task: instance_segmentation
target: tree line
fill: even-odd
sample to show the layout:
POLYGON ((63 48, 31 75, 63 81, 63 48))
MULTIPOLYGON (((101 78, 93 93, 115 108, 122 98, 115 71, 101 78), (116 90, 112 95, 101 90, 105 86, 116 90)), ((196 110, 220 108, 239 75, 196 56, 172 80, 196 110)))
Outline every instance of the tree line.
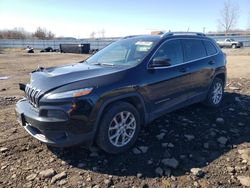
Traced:
POLYGON ((25 31, 23 28, 16 28, 9 30, 0 30, 0 39, 44 39, 42 40, 49 39, 53 39, 55 36, 55 34, 51 32, 52 31, 45 29, 47 28, 38 27, 35 31, 34 33, 25 31))

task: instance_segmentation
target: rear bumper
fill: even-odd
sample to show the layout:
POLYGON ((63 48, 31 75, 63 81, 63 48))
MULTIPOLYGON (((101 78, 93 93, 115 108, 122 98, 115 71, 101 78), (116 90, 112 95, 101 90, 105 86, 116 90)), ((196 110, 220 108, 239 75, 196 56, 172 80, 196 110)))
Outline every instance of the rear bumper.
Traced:
POLYGON ((92 144, 94 136, 94 131, 90 131, 86 132, 78 131, 81 133, 77 133, 73 130, 71 118, 67 116, 67 112, 63 117, 41 117, 38 110, 33 107, 26 99, 22 99, 17 102, 15 111, 16 111, 17 120, 22 127, 32 136, 42 142, 52 146, 61 147, 67 147, 83 143, 86 145, 92 144))

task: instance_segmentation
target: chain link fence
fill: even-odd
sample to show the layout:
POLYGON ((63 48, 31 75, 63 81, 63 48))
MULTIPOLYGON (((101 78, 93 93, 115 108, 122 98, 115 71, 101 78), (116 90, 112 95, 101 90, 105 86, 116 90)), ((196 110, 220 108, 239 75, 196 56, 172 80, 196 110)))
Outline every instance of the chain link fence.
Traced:
MULTIPOLYGON (((25 48, 29 46, 35 49, 41 49, 49 47, 51 47, 54 49, 59 49, 59 45, 62 44, 75 44, 90 43, 90 49, 101 49, 113 42, 120 39, 121 38, 97 38, 95 39, 64 39, 44 40, 24 39, 0 39, 0 48, 25 48)), ((212 38, 216 40, 223 40, 226 38, 232 38, 236 40, 237 41, 242 41, 244 47, 250 47, 250 36, 209 36, 212 38)))
POLYGON ((68 40, 61 39, 47 40, 43 40, 23 39, 0 39, 0 48, 25 48, 28 46, 29 46, 35 49, 41 49, 49 47, 51 47, 54 49, 59 49, 59 45, 62 44, 75 44, 90 43, 90 48, 93 49, 101 49, 111 43, 119 39, 120 38, 102 38, 98 39, 73 39, 68 40))

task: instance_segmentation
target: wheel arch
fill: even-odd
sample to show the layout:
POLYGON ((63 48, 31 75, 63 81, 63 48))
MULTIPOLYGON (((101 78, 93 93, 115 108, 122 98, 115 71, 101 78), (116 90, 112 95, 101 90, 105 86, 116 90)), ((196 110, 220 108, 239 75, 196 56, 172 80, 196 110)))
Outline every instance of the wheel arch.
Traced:
POLYGON ((217 74, 216 74, 213 79, 214 80, 216 78, 220 78, 223 82, 225 87, 226 81, 226 74, 222 72, 221 72, 217 74))
POLYGON ((237 43, 232 43, 231 45, 232 49, 234 46, 237 47, 237 43))
MULTIPOLYGON (((142 125, 144 125, 148 123, 149 119, 149 115, 148 115, 144 100, 143 99, 141 95, 137 93, 131 93, 127 94, 121 95, 114 97, 113 97, 103 102, 98 112, 96 121, 94 125, 95 137, 96 137, 101 119, 102 119, 104 110, 109 108, 109 107, 115 103, 120 101, 129 103, 135 107, 138 111, 140 116, 141 124, 142 125)), ((94 139, 95 141, 95 138, 94 139)))
POLYGON ((209 84, 213 84, 212 83, 215 78, 219 78, 222 79, 223 82, 226 83, 227 77, 227 70, 226 63, 225 61, 223 65, 216 68, 215 67, 215 71, 211 77, 211 81, 210 79, 211 83, 209 84))
POLYGON ((225 88, 227 76, 225 67, 223 68, 222 68, 218 70, 217 71, 213 76, 210 81, 210 82, 207 92, 209 91, 215 78, 219 78, 222 79, 222 80, 224 84, 224 86, 225 88))

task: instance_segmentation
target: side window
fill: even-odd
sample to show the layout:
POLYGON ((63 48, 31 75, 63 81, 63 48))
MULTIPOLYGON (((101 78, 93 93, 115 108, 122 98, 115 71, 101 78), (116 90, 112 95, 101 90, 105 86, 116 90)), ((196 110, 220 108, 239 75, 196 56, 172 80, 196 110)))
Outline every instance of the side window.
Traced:
POLYGON ((213 55, 217 53, 217 50, 213 44, 209 41, 204 40, 204 42, 203 40, 207 53, 207 55, 213 55))
POLYGON ((204 46, 201 40, 193 39, 186 39, 184 40, 183 41, 184 53, 185 57, 185 61, 191 61, 197 59, 202 58, 206 56, 206 51, 204 46))
POLYGON ((172 65, 176 65, 182 63, 183 63, 183 57, 182 48, 180 40, 171 40, 166 42, 159 48, 154 56, 154 58, 159 57, 166 57, 170 59, 171 66, 172 65))

